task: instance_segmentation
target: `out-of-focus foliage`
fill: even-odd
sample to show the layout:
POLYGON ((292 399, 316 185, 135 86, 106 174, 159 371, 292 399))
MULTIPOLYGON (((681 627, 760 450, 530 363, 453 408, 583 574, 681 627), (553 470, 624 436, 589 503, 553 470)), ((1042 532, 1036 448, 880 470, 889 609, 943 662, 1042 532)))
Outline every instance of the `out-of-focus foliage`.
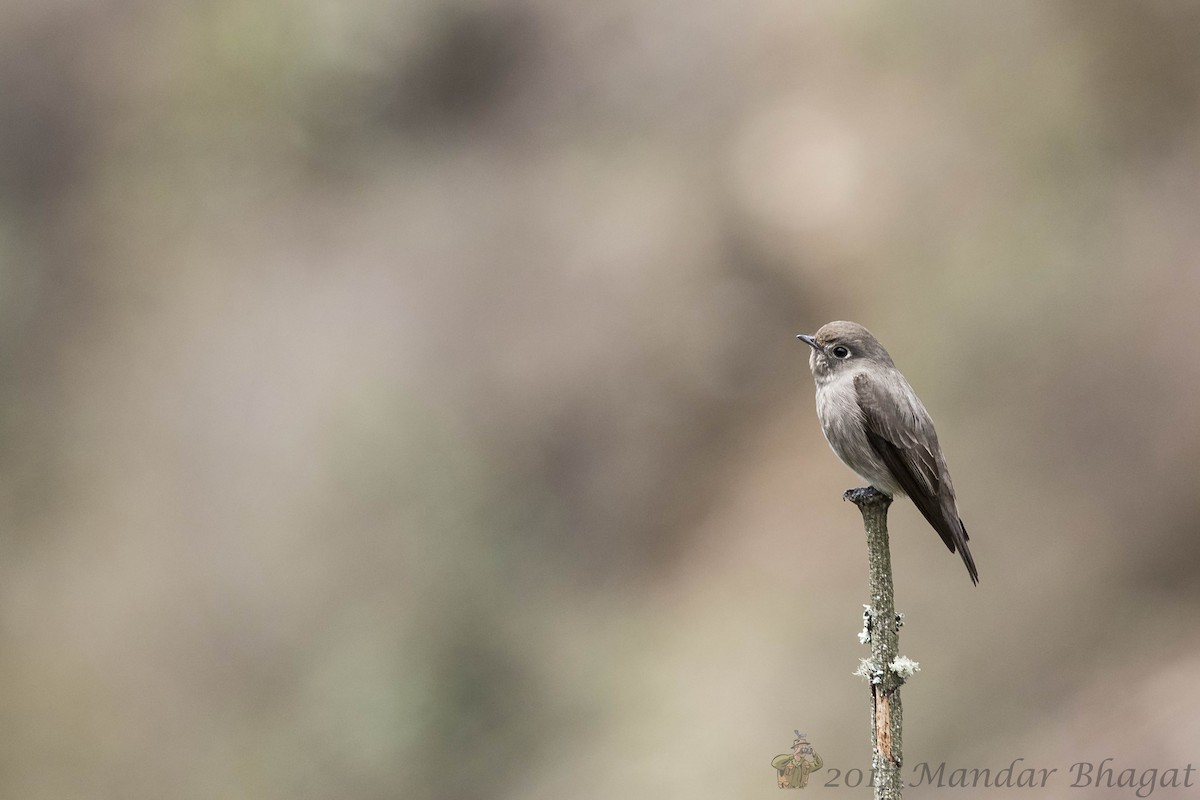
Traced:
POLYGON ((1122 767, 1184 767, 1200 739, 1200 704, 1185 690, 1200 664, 1200 471, 1200 167, 1200 13, 1181 3, 558 2, 11 0, 0 9, 0 692, 6 735, 0 754, 0 796, 27 798, 723 798, 775 791, 771 759, 802 729, 830 768, 867 767, 866 690, 851 677, 866 570, 857 513, 838 499, 853 480, 819 438, 804 348, 791 337, 837 317, 865 322, 888 346, 931 409, 951 462, 983 582, 977 590, 908 504, 896 503, 891 518, 904 651, 923 667, 905 691, 908 760, 1002 768, 1017 756, 1047 768, 1116 755, 1122 767))

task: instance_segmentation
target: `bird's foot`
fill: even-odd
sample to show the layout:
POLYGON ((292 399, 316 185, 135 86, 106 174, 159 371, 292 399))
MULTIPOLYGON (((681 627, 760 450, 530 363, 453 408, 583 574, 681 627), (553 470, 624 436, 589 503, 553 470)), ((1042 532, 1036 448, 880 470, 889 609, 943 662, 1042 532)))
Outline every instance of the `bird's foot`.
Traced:
POLYGON ((866 503, 884 501, 890 502, 890 497, 871 486, 851 489, 845 491, 843 495, 843 500, 852 502, 860 506, 866 503))

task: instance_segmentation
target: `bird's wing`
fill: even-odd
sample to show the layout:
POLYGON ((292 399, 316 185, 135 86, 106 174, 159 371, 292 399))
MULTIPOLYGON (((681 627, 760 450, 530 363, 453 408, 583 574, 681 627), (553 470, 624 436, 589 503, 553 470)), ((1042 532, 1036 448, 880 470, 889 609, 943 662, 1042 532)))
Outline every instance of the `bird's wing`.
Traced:
POLYGON ((973 583, 978 583, 978 573, 967 542, 969 537, 958 514, 952 486, 940 454, 935 431, 927 412, 911 392, 897 391, 904 385, 903 378, 898 376, 899 382, 874 379, 862 372, 854 376, 854 384, 868 442, 887 467, 899 485, 952 552, 958 552, 966 567, 973 583))
POLYGON ((891 389, 890 384, 872 378, 865 372, 854 376, 854 385, 868 440, 872 448, 889 469, 896 481, 939 535, 951 552, 955 552, 963 528, 947 519, 942 506, 941 495, 944 488, 940 477, 941 471, 936 457, 922 440, 937 442, 932 423, 924 409, 913 405, 891 389))

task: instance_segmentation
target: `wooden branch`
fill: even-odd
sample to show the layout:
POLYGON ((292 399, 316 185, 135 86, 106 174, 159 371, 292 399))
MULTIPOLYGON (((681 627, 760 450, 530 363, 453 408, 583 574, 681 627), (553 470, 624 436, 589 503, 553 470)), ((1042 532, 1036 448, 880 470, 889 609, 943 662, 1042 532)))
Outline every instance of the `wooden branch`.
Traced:
POLYGON ((868 547, 871 603, 864 612, 864 643, 870 643, 872 657, 861 665, 859 674, 870 679, 872 698, 873 787, 875 800, 900 800, 902 793, 902 710, 899 688, 917 666, 907 659, 898 659, 899 628, 902 623, 895 610, 892 573, 887 526, 887 514, 892 498, 870 487, 846 491, 843 498, 854 502, 862 514, 868 547))

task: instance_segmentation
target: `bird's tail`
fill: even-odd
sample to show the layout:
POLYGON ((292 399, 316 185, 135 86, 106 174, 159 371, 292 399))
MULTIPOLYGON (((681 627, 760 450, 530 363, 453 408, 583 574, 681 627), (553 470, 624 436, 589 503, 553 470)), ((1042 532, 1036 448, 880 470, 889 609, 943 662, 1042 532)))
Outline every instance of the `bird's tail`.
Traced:
POLYGON ((959 525, 962 532, 962 539, 958 544, 958 551, 966 567, 974 585, 978 585, 978 572, 972 555, 967 544, 969 537, 965 526, 959 518, 959 525))

